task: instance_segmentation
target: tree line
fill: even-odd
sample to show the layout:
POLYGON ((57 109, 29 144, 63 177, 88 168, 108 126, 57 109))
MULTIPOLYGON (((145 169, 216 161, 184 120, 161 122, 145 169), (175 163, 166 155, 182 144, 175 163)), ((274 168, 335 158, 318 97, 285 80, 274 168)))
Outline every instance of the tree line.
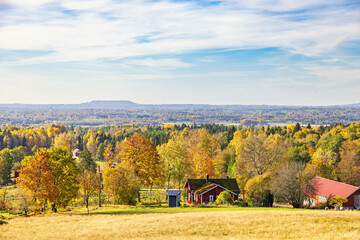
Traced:
POLYGON ((102 187, 113 204, 134 204, 140 188, 182 188, 186 178, 204 178, 207 173, 213 178, 236 178, 241 189, 246 189, 247 201, 255 205, 265 205, 273 200, 287 202, 296 207, 300 206, 304 197, 302 189, 311 178, 316 175, 354 185, 360 186, 360 123, 348 125, 339 124, 325 127, 302 126, 299 124, 280 127, 244 128, 212 124, 204 125, 188 125, 140 126, 129 125, 92 128, 68 127, 53 124, 45 128, 20 128, 9 126, 1 127, 2 147, 0 154, 0 180, 4 183, 10 180, 11 172, 19 169, 20 175, 18 182, 28 197, 38 204, 39 210, 48 204, 55 212, 58 207, 66 207, 71 200, 80 194, 87 205, 89 197, 97 194, 99 181, 97 165, 103 162, 102 177, 102 187), (83 150, 78 159, 73 158, 71 152, 75 148, 83 150))

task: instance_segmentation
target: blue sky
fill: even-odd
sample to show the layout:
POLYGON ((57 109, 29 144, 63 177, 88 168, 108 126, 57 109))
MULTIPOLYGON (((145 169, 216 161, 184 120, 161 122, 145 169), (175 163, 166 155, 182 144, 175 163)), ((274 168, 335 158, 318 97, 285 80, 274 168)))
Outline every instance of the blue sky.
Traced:
POLYGON ((360 1, 318 0, 250 0, 199 1, 183 0, 170 1, 71 0, 1 0, 0 5, 0 84, 1 88, 0 103, 77 103, 95 100, 131 100, 138 103, 268 104, 291 105, 328 105, 360 102, 360 1))

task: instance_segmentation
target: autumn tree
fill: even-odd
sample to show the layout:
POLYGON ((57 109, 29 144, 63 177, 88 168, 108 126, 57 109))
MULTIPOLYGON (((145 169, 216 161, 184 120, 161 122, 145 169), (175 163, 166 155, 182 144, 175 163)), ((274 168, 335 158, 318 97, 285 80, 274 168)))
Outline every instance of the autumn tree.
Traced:
POLYGON ((10 150, 6 148, 1 151, 0 152, 0 182, 4 182, 5 183, 9 181, 11 176, 11 172, 13 165, 13 157, 10 150))
POLYGON ((163 145, 159 147, 159 151, 160 157, 162 162, 165 167, 168 181, 167 187, 169 188, 169 183, 171 178, 175 182, 176 182, 179 188, 186 175, 190 170, 190 163, 188 159, 188 154, 185 145, 178 137, 174 139, 170 139, 168 143, 163 145))
POLYGON ((306 184, 309 179, 305 177, 303 172, 305 168, 305 163, 296 161, 285 163, 282 167, 277 173, 272 180, 271 189, 275 196, 278 201, 284 201, 290 204, 295 208, 299 208, 303 203, 305 196, 303 188, 306 184))
MULTIPOLYGON (((87 134, 88 138, 86 145, 86 147, 92 155, 93 159, 97 158, 96 157, 97 150, 95 136, 94 138, 94 133, 90 132, 87 134)), ((86 137, 85 135, 84 138, 86 137)))
POLYGON ((245 188, 248 201, 257 206, 260 206, 263 202, 264 194, 268 191, 270 190, 270 177, 269 173, 267 173, 263 175, 258 175, 247 181, 245 188))
POLYGON ((104 148, 103 155, 103 159, 107 162, 111 162, 115 160, 115 154, 113 150, 113 145, 110 143, 108 143, 104 148))
POLYGON ((39 209, 43 207, 45 203, 51 203, 55 201, 59 194, 58 188, 55 184, 55 178, 52 170, 50 166, 50 154, 46 151, 43 150, 36 153, 35 156, 30 156, 24 159, 22 163, 22 167, 19 172, 19 177, 17 178, 17 182, 24 191, 30 194, 37 203, 39 209))
POLYGON ((197 178, 202 178, 208 174, 211 176, 213 176, 213 171, 212 160, 208 153, 204 151, 198 150, 193 155, 192 160, 192 164, 193 172, 197 178))
POLYGON ((150 187, 150 200, 151 198, 151 191, 153 186, 162 176, 162 171, 164 168, 161 164, 159 155, 158 154, 155 145, 146 137, 143 135, 135 134, 130 137, 124 140, 124 144, 121 150, 121 158, 123 163, 131 167, 134 171, 135 175, 139 177, 144 185, 150 187))
POLYGON ((104 152, 105 148, 104 143, 100 143, 97 149, 96 156, 96 161, 103 161, 104 159, 104 152))
POLYGON ((79 156, 79 162, 78 164, 80 172, 79 177, 80 189, 83 195, 84 201, 86 205, 87 209, 89 205, 89 197, 95 195, 97 191, 99 182, 98 183, 98 178, 96 172, 96 164, 94 160, 93 160, 90 152, 85 148, 79 156))
POLYGON ((72 199, 74 199, 77 195, 79 187, 79 183, 77 177, 79 171, 76 164, 75 160, 70 152, 66 148, 62 148, 52 147, 48 152, 50 156, 49 164, 53 173, 55 185, 58 191, 58 195, 52 204, 52 207, 55 212, 57 211, 57 206, 66 207, 72 199))
POLYGON ((360 146, 356 141, 352 141, 348 140, 344 142, 343 142, 341 146, 340 153, 340 161, 336 168, 336 175, 339 179, 341 181, 351 185, 360 186, 360 146))
POLYGON ((238 159, 238 170, 240 174, 250 178, 257 175, 262 175, 269 171, 273 169, 278 161, 282 160, 285 152, 281 145, 283 141, 279 135, 271 135, 268 137, 264 134, 250 133, 246 139, 243 142, 240 149, 240 155, 238 159))
POLYGON ((214 158, 212 162, 214 172, 214 176, 219 178, 223 178, 227 176, 227 172, 233 153, 232 149, 226 149, 226 150, 219 152, 214 158))
POLYGON ((120 163, 114 165, 109 162, 107 162, 103 173, 104 189, 109 195, 112 199, 114 204, 118 204, 135 205, 136 201, 136 197, 140 189, 141 183, 140 178, 134 173, 136 172, 132 169, 133 165, 129 165, 125 162, 120 163))

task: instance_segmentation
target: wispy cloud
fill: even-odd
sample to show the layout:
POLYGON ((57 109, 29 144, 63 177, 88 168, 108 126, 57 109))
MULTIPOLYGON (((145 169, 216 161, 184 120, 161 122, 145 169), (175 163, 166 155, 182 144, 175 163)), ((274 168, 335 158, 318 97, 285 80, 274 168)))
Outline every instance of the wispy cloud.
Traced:
POLYGON ((235 1, 227 0, 217 4, 200 5, 198 1, 187 1, 183 2, 138 0, 126 2, 111 0, 64 0, 60 1, 44 0, 23 1, 19 0, 5 0, 4 4, 12 7, 1 13, 0 48, 8 50, 35 50, 52 52, 40 57, 29 57, 27 61, 35 62, 64 61, 83 61, 103 59, 121 59, 127 57, 149 56, 169 54, 180 54, 209 49, 249 49, 271 47, 276 47, 284 49, 292 53, 314 56, 322 54, 332 50, 342 41, 360 39, 360 23, 357 9, 339 5, 338 1, 267 1, 263 0, 249 1, 235 1), (294 15, 305 17, 300 21, 290 18, 294 15), (324 8, 317 8, 305 11, 310 8, 320 6, 324 8), (302 11, 291 13, 285 11, 302 11))

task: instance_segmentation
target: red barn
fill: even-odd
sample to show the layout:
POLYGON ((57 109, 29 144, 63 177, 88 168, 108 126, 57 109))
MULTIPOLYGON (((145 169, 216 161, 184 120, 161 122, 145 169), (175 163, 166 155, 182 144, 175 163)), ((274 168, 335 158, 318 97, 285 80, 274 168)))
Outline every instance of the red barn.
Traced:
POLYGON ((348 202, 343 204, 344 209, 360 209, 360 187, 358 187, 343 183, 316 176, 307 184, 306 189, 310 189, 305 193, 308 197, 305 204, 308 204, 313 207, 321 203, 327 203, 328 199, 335 196, 339 196, 348 200, 348 202))
POLYGON ((240 190, 238 185, 236 179, 209 179, 208 174, 205 179, 187 179, 184 188, 186 188, 187 194, 187 203, 190 204, 196 202, 203 204, 205 203, 214 202, 219 194, 223 191, 228 191, 231 193, 231 197, 230 201, 234 201, 239 199, 240 190))

